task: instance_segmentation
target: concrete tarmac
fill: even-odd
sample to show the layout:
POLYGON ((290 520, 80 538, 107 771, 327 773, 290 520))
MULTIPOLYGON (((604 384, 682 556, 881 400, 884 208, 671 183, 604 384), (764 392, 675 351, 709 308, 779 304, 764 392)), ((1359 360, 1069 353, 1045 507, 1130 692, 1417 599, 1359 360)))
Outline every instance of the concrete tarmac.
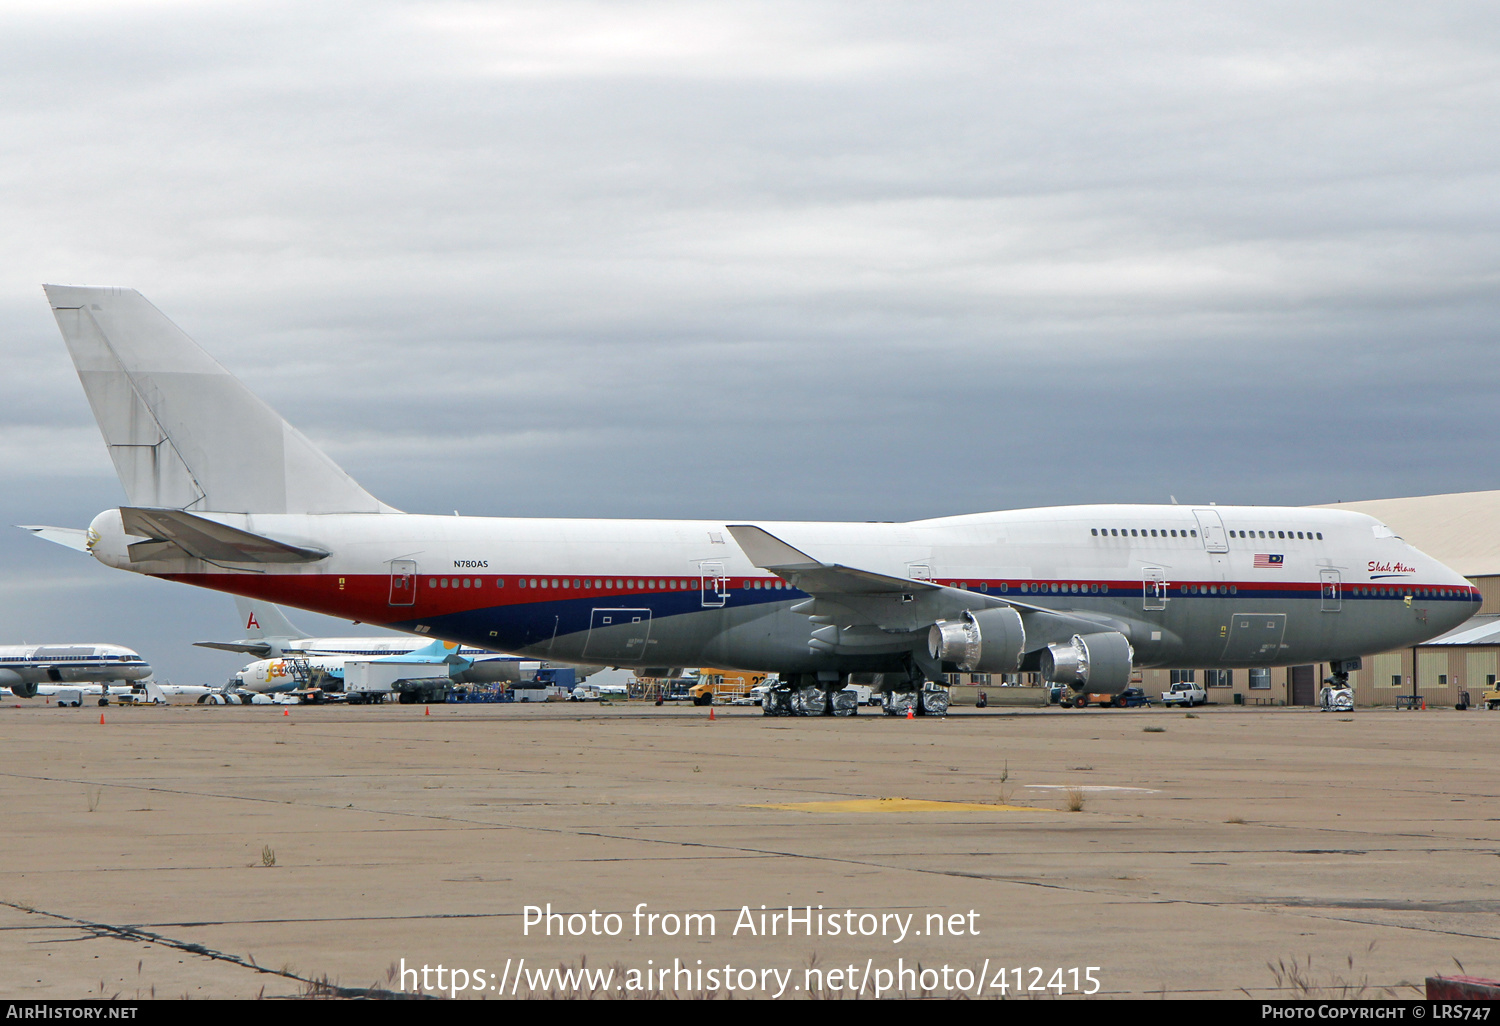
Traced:
POLYGON ((960 711, 944 719, 770 719, 751 709, 602 705, 290 707, 166 707, 63 710, 35 701, 0 707, 0 995, 8 998, 301 996, 323 987, 436 988, 474 998, 590 990, 626 997, 716 990, 723 996, 907 993, 1025 996, 1177 997, 1418 996, 1423 977, 1442 972, 1500 976, 1500 837, 1496 745, 1500 714, 1471 711, 1323 713, 1299 709, 960 711), (613 972, 607 983, 536 977, 559 967, 613 972), (566 917, 527 925, 527 905, 566 917))

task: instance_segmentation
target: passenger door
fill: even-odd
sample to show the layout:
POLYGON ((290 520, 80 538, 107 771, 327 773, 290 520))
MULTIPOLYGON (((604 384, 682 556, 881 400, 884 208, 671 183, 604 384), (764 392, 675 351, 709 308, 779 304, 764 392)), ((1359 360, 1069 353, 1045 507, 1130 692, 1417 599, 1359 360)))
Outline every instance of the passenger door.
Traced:
POLYGON ((725 576, 723 563, 715 561, 700 562, 701 602, 702 607, 715 608, 725 606, 728 595, 728 580, 725 576))
POLYGON ((1338 569, 1322 569, 1320 573, 1321 595, 1321 610, 1325 612, 1339 612, 1341 608, 1341 575, 1338 569))
POLYGON ((406 559, 391 560, 389 602, 390 606, 411 606, 415 603, 417 565, 415 561, 406 559))
POLYGON ((1164 610, 1166 606, 1166 600, 1168 583, 1165 578, 1165 570, 1158 568, 1149 568, 1143 568, 1143 610, 1164 610))

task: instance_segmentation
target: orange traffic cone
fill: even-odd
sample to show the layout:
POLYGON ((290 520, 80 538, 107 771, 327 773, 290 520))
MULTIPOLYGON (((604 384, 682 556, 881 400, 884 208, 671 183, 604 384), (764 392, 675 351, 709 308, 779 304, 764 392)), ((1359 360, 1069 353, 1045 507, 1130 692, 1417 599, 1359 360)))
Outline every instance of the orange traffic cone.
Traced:
POLYGON ((424 716, 430 716, 430 706, 426 706, 428 707, 424 707, 424 716))
POLYGON ((100 723, 102 726, 105 722, 105 716, 102 712, 100 715, 100 723))
POLYGON ((285 716, 289 716, 289 709, 285 708, 284 707, 283 715, 285 716))
POLYGON ((1425 702, 1425 695, 1422 699, 1421 708, 1422 712, 1427 710, 1426 700, 1425 702))
POLYGON ((914 719, 914 706, 909 706, 908 711, 906 717, 908 719, 914 719))
POLYGON ((712 706, 710 706, 710 711, 708 719, 711 721, 715 721, 715 712, 712 706))

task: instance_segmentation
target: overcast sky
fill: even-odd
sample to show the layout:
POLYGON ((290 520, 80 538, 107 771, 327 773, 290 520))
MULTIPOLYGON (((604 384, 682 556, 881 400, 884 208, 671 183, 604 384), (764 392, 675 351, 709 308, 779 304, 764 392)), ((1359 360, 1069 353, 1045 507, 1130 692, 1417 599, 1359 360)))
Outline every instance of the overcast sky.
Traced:
MULTIPOLYGON (((1285 504, 1494 488, 1500 204, 1500 9, 1492 3, 630 3, 244 3, 11 1, 0 5, 0 462, 3 522, 79 525, 124 500, 39 284, 135 286, 383 500, 408 511, 497 515, 892 520, 1015 507, 1113 500, 1285 504)), ((0 534, 0 642, 106 640, 134 646, 174 681, 222 680, 239 661, 187 643, 238 635, 230 599, 111 570, 11 530, 0 534)), ((349 626, 303 613, 320 632, 349 626)))

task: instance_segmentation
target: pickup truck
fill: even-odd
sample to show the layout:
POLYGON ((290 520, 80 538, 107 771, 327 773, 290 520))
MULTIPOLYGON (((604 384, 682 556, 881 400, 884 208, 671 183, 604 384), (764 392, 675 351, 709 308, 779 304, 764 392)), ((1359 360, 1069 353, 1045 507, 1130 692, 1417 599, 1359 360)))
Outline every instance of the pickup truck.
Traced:
POLYGON ((1169 690, 1162 693, 1162 705, 1169 705, 1183 704, 1189 707, 1206 703, 1206 691, 1197 683, 1173 683, 1169 690))

